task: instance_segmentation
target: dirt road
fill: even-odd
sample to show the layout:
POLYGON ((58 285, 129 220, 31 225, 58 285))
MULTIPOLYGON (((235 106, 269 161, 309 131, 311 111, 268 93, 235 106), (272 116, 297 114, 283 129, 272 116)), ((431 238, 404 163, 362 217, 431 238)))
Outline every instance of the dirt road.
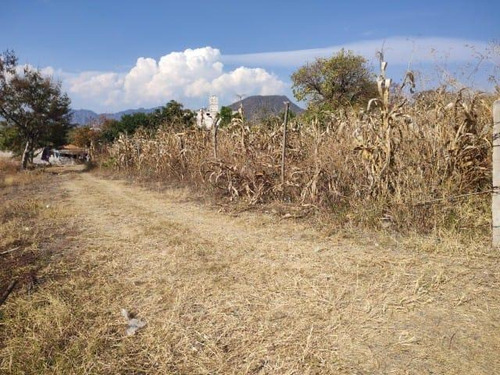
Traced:
MULTIPOLYGON (((38 306, 23 319, 25 337, 33 337, 33 356, 50 356, 50 361, 37 367, 41 372, 94 373, 304 374, 309 373, 389 374, 487 374, 500 373, 500 262, 496 254, 450 256, 407 249, 403 245, 386 248, 366 239, 364 247, 339 238, 325 236, 304 224, 270 215, 246 213, 228 215, 194 202, 184 190, 153 192, 118 181, 101 179, 88 173, 61 177, 59 212, 72 218, 80 231, 71 240, 66 255, 49 267, 48 274, 57 269, 65 275, 56 279, 37 294, 36 301, 20 298, 11 302, 11 310, 30 303, 38 306), (126 323, 119 311, 124 308, 134 313, 148 324, 133 336, 125 336, 126 323), (54 340, 48 350, 46 340, 54 340)), ((16 349, 11 349, 11 372, 15 367, 16 349)))

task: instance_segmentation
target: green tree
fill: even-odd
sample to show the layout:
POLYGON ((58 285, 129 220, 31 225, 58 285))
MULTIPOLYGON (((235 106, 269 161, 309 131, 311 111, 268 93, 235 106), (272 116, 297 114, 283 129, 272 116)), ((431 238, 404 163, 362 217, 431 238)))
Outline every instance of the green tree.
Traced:
POLYGON ((106 143, 110 143, 114 141, 119 135, 123 131, 121 127, 121 122, 113 119, 109 119, 103 118, 100 124, 101 134, 101 139, 106 143))
POLYGON ((147 129, 154 128, 153 120, 150 114, 140 113, 123 115, 120 121, 112 119, 102 118, 98 121, 98 126, 101 130, 99 137, 95 141, 101 140, 108 143, 112 142, 118 138, 119 134, 124 133, 131 135, 135 133, 139 128, 143 128, 147 129))
POLYGON ((162 125, 173 126, 189 127, 194 125, 195 117, 195 113, 188 109, 184 109, 183 104, 180 103, 174 100, 171 100, 164 106, 158 109, 150 115, 150 120, 153 126, 157 128, 162 125))
POLYGON ((342 49, 335 55, 330 58, 318 58, 313 63, 305 65, 292 74, 291 78, 293 83, 292 88, 294 95, 299 101, 308 100, 311 105, 331 109, 335 109, 347 105, 351 106, 364 105, 372 98, 377 96, 377 87, 375 78, 368 67, 366 59, 362 56, 356 55, 351 51, 346 51, 342 49))
POLYGON ((121 119, 119 128, 120 132, 126 133, 131 135, 140 127, 147 128, 151 128, 151 122, 150 115, 144 113, 138 112, 133 114, 123 115, 121 119))
POLYGON ((17 59, 13 51, 6 51, 0 57, 0 116, 3 120, 0 131, 1 147, 22 154, 22 169, 26 168, 28 160, 32 157, 35 149, 44 146, 58 146, 65 143, 67 133, 70 128, 70 100, 66 94, 61 92, 61 84, 43 76, 39 70, 31 69, 26 66, 21 74, 16 70, 17 59))
POLYGON ((230 124, 233 117, 233 111, 230 107, 222 106, 219 113, 220 119, 219 127, 223 127, 228 125, 230 124))

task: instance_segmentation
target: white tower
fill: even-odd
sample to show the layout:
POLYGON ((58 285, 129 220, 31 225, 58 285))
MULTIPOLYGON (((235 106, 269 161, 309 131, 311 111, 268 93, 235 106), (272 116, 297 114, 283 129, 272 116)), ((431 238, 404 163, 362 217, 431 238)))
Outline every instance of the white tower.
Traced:
POLYGON ((214 95, 211 95, 209 99, 209 111, 215 118, 215 116, 219 111, 218 97, 214 95))

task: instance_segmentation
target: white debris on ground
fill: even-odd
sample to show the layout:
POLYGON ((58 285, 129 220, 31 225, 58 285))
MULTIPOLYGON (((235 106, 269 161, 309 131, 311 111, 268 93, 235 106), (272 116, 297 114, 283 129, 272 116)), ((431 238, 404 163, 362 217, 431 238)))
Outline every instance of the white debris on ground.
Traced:
POLYGON ((128 323, 128 327, 125 333, 129 336, 133 335, 137 332, 136 331, 146 326, 146 322, 142 320, 135 318, 132 317, 126 309, 121 309, 121 315, 126 319, 128 323))

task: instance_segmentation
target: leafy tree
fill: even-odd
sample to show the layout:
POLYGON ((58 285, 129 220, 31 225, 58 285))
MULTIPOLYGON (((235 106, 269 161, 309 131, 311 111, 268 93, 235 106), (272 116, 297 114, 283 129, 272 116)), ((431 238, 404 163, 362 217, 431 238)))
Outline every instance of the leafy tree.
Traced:
POLYGON ((126 133, 132 135, 139 127, 148 128, 151 126, 151 120, 149 115, 145 113, 133 113, 135 114, 123 115, 121 119, 119 128, 120 132, 126 133))
POLYGON ((8 127, 6 122, 2 121, 0 124, 0 150, 16 150, 16 153, 20 153, 19 150, 22 150, 23 146, 22 139, 17 131, 14 127, 8 127))
POLYGON ((113 142, 119 135, 122 131, 121 124, 121 122, 113 119, 104 119, 101 124, 100 126, 101 130, 101 139, 105 142, 113 142))
POLYGON ((158 129, 161 125, 170 126, 177 126, 184 127, 194 125, 195 113, 188 109, 184 109, 182 104, 172 100, 165 106, 160 108, 149 114, 143 113, 136 113, 122 116, 120 121, 109 119, 102 119, 100 125, 101 131, 100 139, 105 142, 113 142, 121 133, 125 133, 131 135, 135 133, 139 128, 154 130, 158 129))
POLYGON ((26 168, 28 160, 32 157, 35 149, 44 146, 58 146, 65 143, 67 132, 70 128, 70 100, 66 94, 61 92, 61 84, 43 76, 40 71, 25 67, 22 73, 16 72, 17 59, 13 51, 6 51, 0 57, 0 116, 3 120, 0 132, 1 146, 22 155, 22 169, 26 168))
POLYGON ((223 127, 228 125, 230 124, 233 117, 233 111, 230 107, 222 106, 219 113, 220 119, 219 127, 223 127))
POLYGON ((182 126, 182 127, 194 125, 195 117, 195 113, 188 109, 184 109, 182 104, 174 100, 170 100, 165 106, 158 109, 153 113, 150 116, 152 127, 158 127, 162 125, 175 126, 182 126))
POLYGON ((98 141, 101 136, 101 131, 95 129, 89 126, 82 126, 84 127, 79 127, 71 130, 69 134, 69 138, 72 144, 80 147, 89 148, 97 141, 98 141))
POLYGON ((370 98, 377 97, 377 86, 373 75, 367 66, 367 60, 363 57, 355 54, 351 51, 346 51, 342 49, 335 55, 329 59, 323 58, 318 58, 313 63, 305 65, 292 74, 291 78, 293 82, 292 88, 294 95, 299 101, 309 100, 311 106, 319 106, 324 108, 335 109, 347 105, 353 106, 366 104, 370 98))
MULTIPOLYGON (((152 121, 150 115, 143 113, 133 113, 135 114, 123 115, 120 121, 106 118, 100 119, 97 125, 101 130, 99 137, 95 139, 97 141, 101 140, 108 143, 113 141, 118 138, 119 134, 124 133, 131 135, 135 133, 140 128, 148 128, 152 127, 152 121)), ((84 130, 76 134, 85 138, 84 130)))

